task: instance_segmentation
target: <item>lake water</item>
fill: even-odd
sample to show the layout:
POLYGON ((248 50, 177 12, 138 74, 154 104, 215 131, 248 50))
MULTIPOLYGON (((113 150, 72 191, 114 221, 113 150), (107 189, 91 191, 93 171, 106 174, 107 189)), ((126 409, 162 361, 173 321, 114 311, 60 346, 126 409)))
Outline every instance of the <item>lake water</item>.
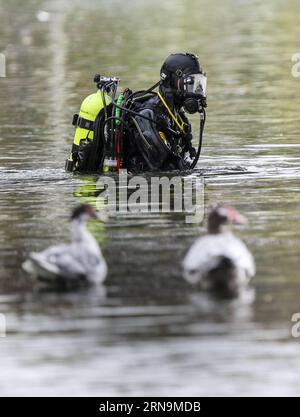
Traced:
MULTIPOLYGON (((300 310, 299 266, 300 262, 300 181, 299 101, 300 79, 291 76, 291 56, 299 50, 300 27, 299 20, 300 6, 298 0, 211 0, 151 0, 109 1, 99 0, 9 1, 0 0, 0 49, 6 56, 8 77, 0 79, 0 312, 6 315, 7 338, 0 338, 0 395, 262 395, 299 395, 300 340, 291 336, 291 316, 300 310), (74 206, 84 201, 95 202, 95 178, 64 173, 64 163, 72 142, 73 129, 71 119, 84 97, 94 91, 93 78, 94 73, 120 76, 122 86, 138 89, 152 85, 157 81, 161 64, 166 56, 173 51, 191 51, 197 53, 208 75, 208 107, 203 152, 192 177, 205 179, 205 211, 214 203, 224 201, 234 204, 249 220, 249 225, 234 229, 244 239, 256 258, 257 274, 253 281, 255 300, 220 300, 197 292, 182 280, 179 263, 193 240, 205 231, 205 222, 198 225, 186 224, 183 216, 171 214, 125 215, 111 217, 106 225, 92 224, 91 229, 101 244, 110 269, 105 286, 70 292, 42 291, 32 286, 19 267, 29 252, 68 239, 68 215, 74 206)), ((196 131, 198 119, 191 117, 196 131)))

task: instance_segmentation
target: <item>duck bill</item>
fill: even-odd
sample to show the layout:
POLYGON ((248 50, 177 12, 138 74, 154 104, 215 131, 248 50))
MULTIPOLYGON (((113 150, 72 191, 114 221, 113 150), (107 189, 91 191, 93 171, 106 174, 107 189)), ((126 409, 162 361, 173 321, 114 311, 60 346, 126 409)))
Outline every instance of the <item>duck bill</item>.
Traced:
POLYGON ((240 224, 246 224, 248 223, 248 219, 244 216, 240 214, 240 213, 236 211, 233 215, 231 221, 233 222, 231 223, 240 224))

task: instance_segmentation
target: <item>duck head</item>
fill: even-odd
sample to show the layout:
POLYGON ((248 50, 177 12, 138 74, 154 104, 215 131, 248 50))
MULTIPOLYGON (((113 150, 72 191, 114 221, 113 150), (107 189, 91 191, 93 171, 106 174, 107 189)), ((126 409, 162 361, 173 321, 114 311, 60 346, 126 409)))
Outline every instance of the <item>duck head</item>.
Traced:
POLYGON ((87 230, 86 226, 86 222, 91 219, 97 219, 103 222, 107 221, 105 214, 97 212, 91 205, 87 204, 83 204, 76 207, 73 211, 71 217, 70 221, 72 241, 75 242, 84 242, 86 247, 92 247, 98 251, 98 245, 96 241, 89 231, 87 230))
POLYGON ((89 220, 92 219, 98 219, 103 220, 102 217, 91 205, 87 204, 83 204, 78 206, 73 210, 71 217, 71 222, 76 221, 80 223, 84 223, 89 220))
POLYGON ((208 233, 212 234, 216 234, 224 232, 226 224, 246 224, 248 219, 242 215, 233 207, 226 204, 218 204, 212 209, 208 217, 208 233))

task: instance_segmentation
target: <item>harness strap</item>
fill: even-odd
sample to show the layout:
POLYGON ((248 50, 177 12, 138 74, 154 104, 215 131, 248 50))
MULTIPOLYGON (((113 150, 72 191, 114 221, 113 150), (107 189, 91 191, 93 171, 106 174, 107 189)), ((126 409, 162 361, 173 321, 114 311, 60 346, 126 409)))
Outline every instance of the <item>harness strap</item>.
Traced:
POLYGON ((171 117, 174 121, 177 126, 182 133, 186 133, 184 131, 184 126, 185 124, 179 114, 178 113, 178 118, 175 116, 171 110, 162 96, 160 92, 157 93, 160 99, 167 110, 171 117))
POLYGON ((73 120, 72 124, 81 128, 89 130, 93 130, 94 128, 94 122, 79 116, 80 115, 76 114, 73 116, 73 120))
POLYGON ((81 129, 82 128, 89 130, 93 130, 94 128, 94 122, 83 118, 79 116, 77 122, 77 127, 78 125, 81 129))

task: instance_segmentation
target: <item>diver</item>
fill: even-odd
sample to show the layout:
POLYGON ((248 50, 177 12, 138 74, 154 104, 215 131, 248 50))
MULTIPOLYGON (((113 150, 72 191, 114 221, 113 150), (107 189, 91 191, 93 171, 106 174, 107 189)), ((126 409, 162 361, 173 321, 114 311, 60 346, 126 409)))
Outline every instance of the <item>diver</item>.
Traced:
POLYGON ((147 90, 133 92, 128 88, 116 98, 119 79, 114 77, 108 78, 96 75, 94 80, 97 84, 98 91, 85 99, 82 104, 79 115, 74 116, 73 123, 76 129, 72 152, 66 163, 66 171, 95 172, 104 172, 125 169, 133 173, 148 171, 190 170, 194 168, 200 156, 205 119, 206 95, 206 75, 203 71, 197 56, 189 53, 177 53, 169 55, 161 67, 159 82, 147 90), (193 114, 200 113, 200 130, 198 147, 197 152, 192 143, 192 129, 186 113, 193 114), (158 92, 154 91, 158 86, 158 92))

